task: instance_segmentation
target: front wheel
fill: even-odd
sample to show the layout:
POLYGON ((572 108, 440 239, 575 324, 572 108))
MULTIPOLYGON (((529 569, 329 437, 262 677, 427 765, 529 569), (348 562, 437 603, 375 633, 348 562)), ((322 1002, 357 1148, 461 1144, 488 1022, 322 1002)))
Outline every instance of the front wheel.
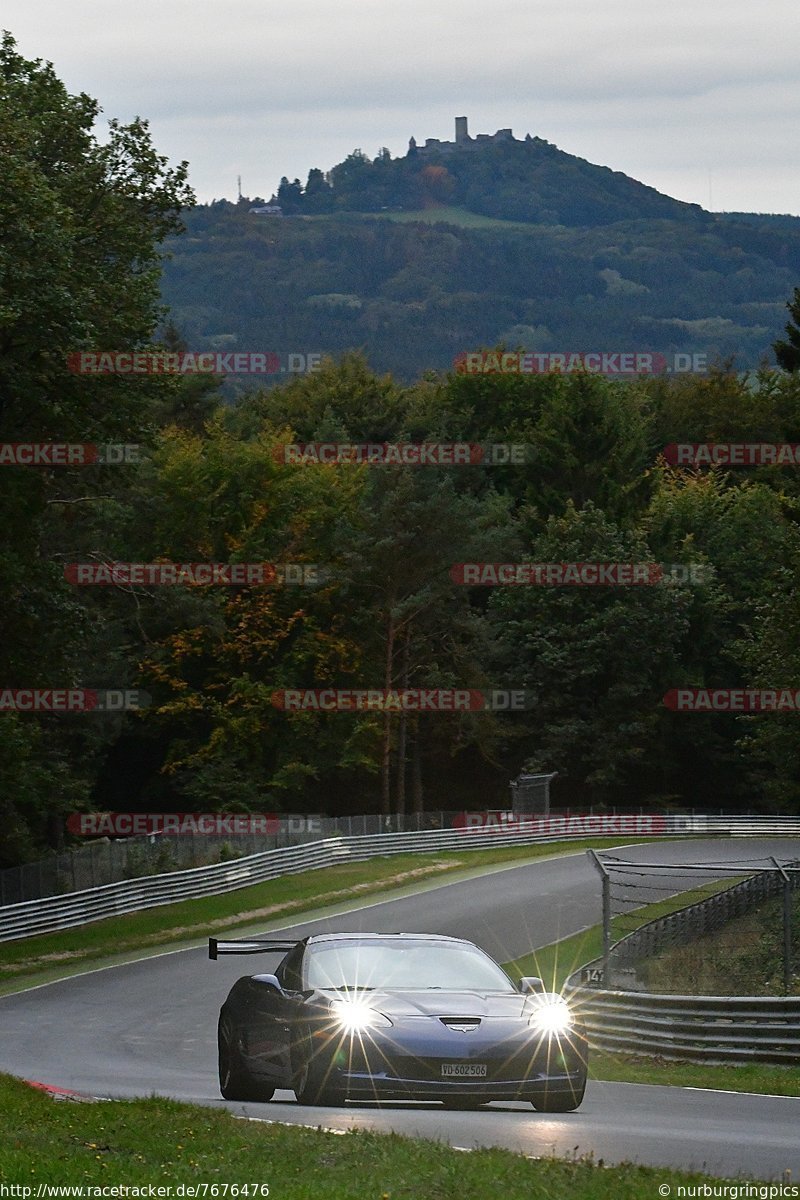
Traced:
POLYGON ((586 1086, 586 1078, 569 1090, 560 1089, 556 1091, 545 1088, 537 1092, 530 1097, 530 1102, 537 1111, 546 1112, 566 1112, 573 1111, 579 1107, 583 1100, 586 1086))
POLYGON ((220 1018, 218 1029, 218 1059, 220 1092, 225 1099, 233 1100, 269 1102, 274 1094, 274 1089, 256 1083, 242 1061, 236 1028, 229 1017, 225 1016, 220 1018))
POLYGON ((295 1054, 296 1065, 294 1080, 294 1089, 298 1103, 305 1105, 337 1106, 345 1104, 346 1090, 340 1083, 332 1081, 332 1066, 330 1059, 320 1053, 314 1055, 310 1037, 306 1037, 298 1044, 295 1054))

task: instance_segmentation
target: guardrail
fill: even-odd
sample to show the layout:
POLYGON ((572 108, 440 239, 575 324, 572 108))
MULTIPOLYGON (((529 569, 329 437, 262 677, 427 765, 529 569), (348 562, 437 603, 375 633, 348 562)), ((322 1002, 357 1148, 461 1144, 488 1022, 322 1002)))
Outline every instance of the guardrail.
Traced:
POLYGON ((189 899, 232 891, 285 875, 326 867, 345 860, 362 861, 372 857, 414 852, 428 852, 585 839, 589 837, 692 835, 721 832, 749 835, 769 834, 790 836, 800 833, 800 818, 715 817, 672 815, 617 816, 596 814, 592 816, 551 817, 524 819, 505 825, 331 838, 303 845, 267 851, 232 861, 171 873, 115 883, 66 895, 0 907, 0 942, 73 927, 109 917, 189 899))
MULTIPOLYGON (((219 815, 219 828, 214 827, 215 814, 183 814, 177 829, 168 822, 177 814, 163 814, 163 826, 153 820, 152 831, 138 834, 117 833, 109 814, 73 814, 72 831, 91 840, 36 860, 0 869, 0 907, 92 889, 112 883, 196 868, 271 850, 334 838, 444 829, 473 824, 505 827, 509 821, 517 825, 512 812, 496 810, 488 814, 430 810, 386 817, 378 813, 342 815, 333 818, 318 814, 242 814, 254 823, 244 830, 237 820, 225 826, 225 814, 219 815)), ((641 807, 628 808, 601 809, 602 816, 644 815, 641 807)), ((135 820, 152 821, 153 814, 117 814, 135 820)), ((557 823, 572 818, 570 813, 560 813, 551 819, 557 823)), ((592 807, 579 820, 593 817, 592 807)))
POLYGON ((599 815, 587 817, 553 818, 532 819, 507 828, 497 826, 331 838, 298 846, 269 850, 228 862, 132 880, 127 880, 65 895, 0 907, 0 942, 73 927, 101 919, 188 899, 228 892, 285 875, 326 867, 345 860, 362 861, 372 857, 414 852, 430 852, 581 839, 594 836, 655 836, 667 833, 684 834, 692 832, 693 817, 599 815))
POLYGON ((603 1050, 628 1052, 694 1061, 733 1062, 800 1063, 800 997, 715 997, 673 996, 615 991, 594 992, 579 988, 567 990, 585 1025, 591 1045, 603 1050))

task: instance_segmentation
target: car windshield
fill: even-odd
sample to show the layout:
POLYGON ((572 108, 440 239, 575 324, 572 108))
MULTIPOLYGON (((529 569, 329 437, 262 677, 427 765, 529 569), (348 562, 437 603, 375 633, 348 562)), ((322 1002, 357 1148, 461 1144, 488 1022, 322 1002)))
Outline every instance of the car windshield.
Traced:
POLYGON ((334 988, 431 989, 493 991, 515 991, 511 981, 491 959, 476 948, 460 944, 403 940, 395 942, 364 941, 360 942, 333 942, 308 948, 306 975, 308 988, 330 989, 334 988))

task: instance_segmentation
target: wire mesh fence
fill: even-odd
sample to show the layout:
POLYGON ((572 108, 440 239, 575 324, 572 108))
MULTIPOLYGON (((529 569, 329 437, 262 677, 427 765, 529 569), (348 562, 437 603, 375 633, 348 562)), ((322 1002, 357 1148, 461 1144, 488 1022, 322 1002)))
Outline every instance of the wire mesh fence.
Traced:
MULTIPOLYGON (((0 907, 75 892, 108 884, 228 861, 269 850, 294 846, 338 836, 348 837, 448 829, 473 818, 481 828, 487 821, 498 834, 523 824, 512 811, 498 809, 472 813, 441 810, 386 816, 375 813, 330 817, 317 814, 283 813, 260 823, 274 832, 228 832, 218 835, 185 831, 178 834, 163 832, 127 837, 99 837, 84 844, 36 861, 0 870, 0 907)), ((576 814, 567 809, 550 817, 554 834, 572 817, 642 817, 645 811, 640 807, 587 807, 576 814)))
MULTIPOLYGON (((646 989, 647 968, 654 960, 721 931, 739 918, 763 909, 768 902, 781 897, 783 902, 769 911, 767 919, 781 934, 779 955, 782 959, 783 991, 790 992, 796 966, 800 969, 797 953, 799 908, 794 895, 800 891, 800 859, 783 860, 746 858, 689 864, 631 863, 611 855, 590 853, 603 878, 603 961, 586 977, 609 988, 646 989), (646 906, 651 918, 643 924, 642 909, 646 906), (678 895, 682 902, 678 908, 670 901, 678 895)), ((696 990, 679 983, 675 990, 696 990)))
MULTIPOLYGON (((29 863, 0 870, 0 906, 76 892, 117 882, 233 860, 264 851, 302 844, 335 836, 371 835, 398 830, 398 818, 387 820, 376 814, 331 818, 305 814, 287 814, 271 824, 278 825, 274 833, 234 833, 217 835, 192 832, 176 834, 162 832, 127 838, 100 838, 78 847, 29 863)), ((434 812, 405 816, 401 831, 448 828, 453 813, 434 812)))

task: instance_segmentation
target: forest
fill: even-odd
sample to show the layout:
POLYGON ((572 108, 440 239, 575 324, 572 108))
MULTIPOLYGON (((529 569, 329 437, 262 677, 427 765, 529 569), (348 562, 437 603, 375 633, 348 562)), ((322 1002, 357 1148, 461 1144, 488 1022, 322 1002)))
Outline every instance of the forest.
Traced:
POLYGON ((704 354, 709 363, 731 363, 740 371, 775 362, 771 347, 787 319, 785 304, 800 275, 800 218, 740 220, 705 214, 629 218, 577 227, 482 218, 449 204, 399 212, 333 212, 327 215, 271 217, 249 212, 252 203, 221 201, 194 207, 184 215, 186 234, 166 239, 161 295, 185 341, 194 349, 340 354, 360 349, 379 373, 389 372, 407 386, 428 370, 447 371, 461 353, 499 345, 535 352, 639 352, 704 354))

